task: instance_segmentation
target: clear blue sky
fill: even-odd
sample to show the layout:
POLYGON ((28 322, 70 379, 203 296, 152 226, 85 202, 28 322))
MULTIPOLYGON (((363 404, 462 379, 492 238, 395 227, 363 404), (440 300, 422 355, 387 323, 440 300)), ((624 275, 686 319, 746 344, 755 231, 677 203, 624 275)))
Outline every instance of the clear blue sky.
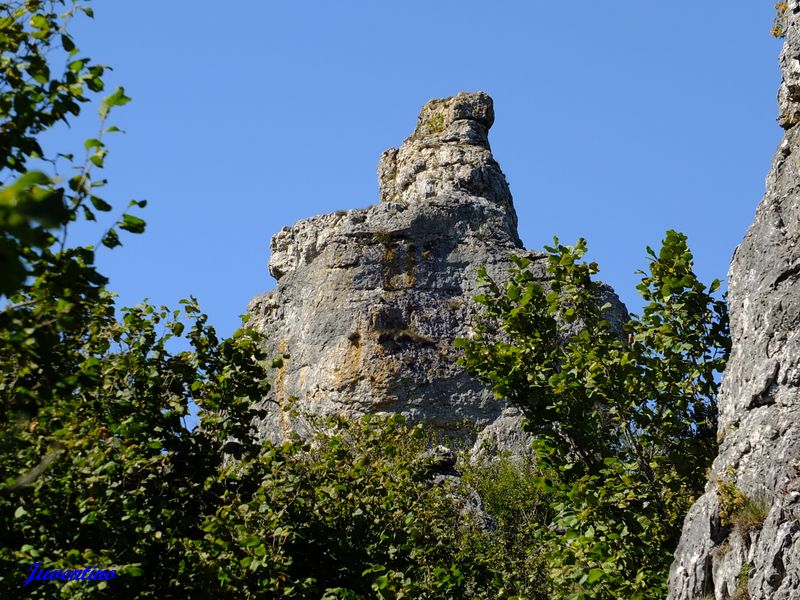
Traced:
MULTIPOLYGON (((124 247, 100 253, 100 264, 126 306, 146 298, 173 306, 193 292, 223 334, 233 332, 251 297, 274 286, 266 268, 271 234, 301 218, 377 202, 376 164, 382 149, 400 144, 412 131, 419 108, 427 99, 481 89, 495 99, 496 123, 490 135, 493 150, 510 183, 519 217, 521 237, 528 248, 539 248, 556 234, 566 242, 585 236, 604 280, 612 284, 626 303, 637 308, 634 270, 646 266, 645 245, 657 245, 668 227, 687 233, 702 278, 725 277, 732 252, 752 219, 781 130, 775 125, 779 43, 768 35, 773 15, 772 1, 699 2, 695 0, 664 3, 634 1, 530 2, 442 1, 362 2, 170 2, 143 0, 136 2, 95 2, 96 20, 80 22, 75 37, 84 54, 114 67, 108 82, 123 85, 134 100, 111 119, 128 133, 111 139, 108 198, 119 201, 147 198, 145 235, 123 237, 124 247)), ((77 150, 93 127, 93 117, 56 136, 61 150, 77 150)))

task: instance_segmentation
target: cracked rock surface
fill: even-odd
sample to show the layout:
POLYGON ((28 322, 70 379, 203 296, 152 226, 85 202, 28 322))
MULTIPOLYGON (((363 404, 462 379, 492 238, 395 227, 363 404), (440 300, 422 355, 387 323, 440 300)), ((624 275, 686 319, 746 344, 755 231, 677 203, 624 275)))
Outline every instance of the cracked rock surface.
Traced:
POLYGON ((724 376, 719 402, 720 416, 718 436, 722 441, 706 490, 687 516, 670 575, 670 600, 745 598, 787 600, 800 598, 800 369, 800 126, 800 5, 794 0, 787 4, 788 31, 781 57, 782 81, 778 95, 780 125, 786 130, 767 178, 766 193, 757 209, 755 219, 735 253, 729 270, 729 297, 733 350, 724 376), (765 516, 763 522, 744 528, 721 523, 717 481, 731 481, 765 516))
MULTIPOLYGON (((357 416, 373 412, 400 412, 414 422, 423 421, 447 438, 455 438, 477 446, 488 440, 494 447, 520 452, 529 439, 521 431, 519 415, 458 366, 453 340, 470 334, 469 325, 478 309, 471 297, 477 294, 476 269, 484 264, 490 275, 502 280, 512 252, 532 258, 532 270, 545 280, 546 256, 524 250, 517 233, 517 220, 507 182, 489 147, 488 132, 494 120, 493 100, 485 93, 462 93, 450 98, 430 101, 422 108, 415 131, 399 148, 385 151, 379 161, 380 202, 368 208, 343 211, 303 220, 272 237, 270 271, 278 282, 276 289, 254 299, 249 306, 250 325, 265 333, 274 351, 288 351, 292 357, 275 373, 273 390, 265 401, 269 416, 259 425, 262 436, 277 441, 293 430, 303 434, 304 422, 290 411, 357 416)), ((606 294, 626 314, 612 290, 606 294)))

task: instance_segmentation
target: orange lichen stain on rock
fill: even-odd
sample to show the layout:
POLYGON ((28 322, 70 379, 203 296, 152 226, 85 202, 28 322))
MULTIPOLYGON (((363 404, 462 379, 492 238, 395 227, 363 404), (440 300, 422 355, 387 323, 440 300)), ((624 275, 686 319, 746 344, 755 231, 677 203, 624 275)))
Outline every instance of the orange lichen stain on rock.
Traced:
MULTIPOLYGON (((285 364, 275 369, 275 373, 272 385, 275 399, 278 405, 282 406, 285 399, 285 372, 286 374, 285 364)), ((283 339, 279 342, 276 353, 281 354, 286 352, 287 343, 285 339, 283 339)))
POLYGON ((385 356, 378 360, 370 363, 368 371, 368 377, 371 385, 369 386, 376 392, 387 392, 397 380, 403 369, 403 365, 399 361, 396 356, 385 356))
POLYGON ((354 387, 362 377, 364 372, 363 357, 363 342, 360 332, 355 332, 342 342, 343 349, 342 360, 337 364, 333 374, 333 385, 335 389, 348 388, 354 387))
MULTIPOLYGON (((276 369, 272 385, 275 400, 279 408, 279 425, 284 438, 288 436, 292 430, 291 424, 288 420, 284 407, 285 401, 287 400, 285 391, 286 369, 284 364, 276 369)), ((277 349, 278 353, 286 353, 287 341, 283 338, 279 343, 277 349)))
POLYGON ((307 375, 309 368, 308 366, 304 366, 299 369, 298 377, 299 381, 299 389, 304 390, 307 388, 307 375))

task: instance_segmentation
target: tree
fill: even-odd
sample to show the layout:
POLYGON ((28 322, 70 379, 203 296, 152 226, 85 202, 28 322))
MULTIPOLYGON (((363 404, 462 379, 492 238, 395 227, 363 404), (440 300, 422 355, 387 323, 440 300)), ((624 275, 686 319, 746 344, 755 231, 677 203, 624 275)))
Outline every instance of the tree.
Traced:
POLYGON ((553 588, 570 591, 569 598, 656 598, 665 596, 667 571, 686 511, 705 486, 705 472, 716 454, 716 400, 718 381, 730 348, 725 300, 714 297, 719 281, 706 288, 693 273, 693 259, 683 235, 669 230, 658 255, 648 247, 651 264, 637 289, 645 302, 642 316, 631 315, 622 332, 613 330, 603 315, 608 306, 598 306, 597 264, 580 262, 587 249, 584 239, 571 248, 556 243, 549 249, 550 289, 543 288, 528 269, 529 259, 516 258, 508 283, 501 285, 481 273, 486 292, 475 299, 485 307, 473 338, 461 340, 466 368, 524 411, 529 430, 537 435, 537 456, 550 476, 539 479, 543 488, 553 495, 553 524, 542 531, 553 588))
MULTIPOLYGON (((197 515, 219 500, 209 482, 224 482, 225 458, 252 457, 260 448, 251 434, 252 400, 264 392, 266 359, 253 331, 238 332, 232 339, 220 341, 193 300, 185 302, 184 313, 191 327, 179 320, 179 313, 146 305, 124 310, 121 322, 116 319, 113 295, 106 288, 107 279, 94 267, 95 247, 67 245, 68 226, 78 220, 95 221, 95 211, 110 212, 114 207, 98 195, 105 181, 93 175, 103 167, 108 150, 103 137, 119 129, 106 123, 111 110, 130 101, 121 88, 99 101, 99 133, 84 143, 85 157, 78 163, 70 153, 46 154, 39 142, 44 131, 78 116, 86 103, 103 90, 104 67, 82 57, 67 27, 77 15, 93 16, 90 8, 80 1, 25 1, 6 3, 0 9, 0 145, 0 170, 6 183, 0 190, 0 292, 9 298, 0 315, 0 425, 3 481, 0 490, 0 521, 6 534, 0 555, 5 586, 19 587, 23 571, 36 561, 57 569, 116 564, 121 574, 174 578, 176 572, 169 569, 179 540, 197 530, 197 515), (204 411, 202 430, 189 432, 182 421, 192 401, 204 411), (191 351, 169 353, 167 344, 184 333, 191 351), (64 165, 75 174, 63 179, 64 165)), ((146 223, 126 210, 145 207, 145 201, 133 201, 98 241, 109 250, 121 244, 119 231, 142 234, 146 223)), ((31 594, 40 597, 92 595, 106 586, 104 581, 86 589, 71 581, 61 589, 42 585, 31 594)))
MULTIPOLYGON (((95 290, 107 281, 93 267, 93 253, 91 248, 66 248, 66 225, 81 218, 91 221, 96 219, 94 211, 109 212, 112 206, 97 194, 106 181, 93 178, 94 171, 103 168, 107 150, 103 137, 119 129, 105 124, 111 110, 130 101, 121 87, 101 101, 99 135, 84 142, 85 158, 78 162, 72 153, 46 154, 39 142, 40 135, 58 124, 79 116, 83 105, 104 89, 103 76, 106 68, 83 57, 66 27, 77 14, 93 15, 92 9, 77 0, 22 0, 3 4, 0 8, 0 169, 4 185, 0 193, 0 295, 10 296, 18 290, 27 289, 32 279, 68 271, 80 279, 78 295, 95 290), (65 181, 58 176, 65 166, 75 173, 65 181)), ((120 244, 116 227, 135 233, 144 232, 144 221, 132 215, 123 214, 116 225, 103 235, 102 243, 110 248, 120 244)), ((144 206, 144 202, 132 202, 131 206, 144 206)))

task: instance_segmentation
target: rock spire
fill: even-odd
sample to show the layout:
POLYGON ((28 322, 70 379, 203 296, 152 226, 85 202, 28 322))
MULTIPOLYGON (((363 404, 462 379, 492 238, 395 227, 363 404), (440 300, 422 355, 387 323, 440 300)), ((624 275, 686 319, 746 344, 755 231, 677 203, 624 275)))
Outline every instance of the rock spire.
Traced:
POLYGON ((507 182, 490 149, 487 134, 494 121, 493 101, 486 93, 461 93, 451 98, 430 101, 422 108, 415 131, 399 148, 385 151, 378 162, 380 202, 367 208, 341 211, 304 220, 275 234, 271 244, 270 272, 278 281, 276 289, 255 298, 249 306, 250 324, 266 334, 275 351, 288 351, 291 357, 276 374, 261 433, 272 440, 303 429, 303 422, 286 410, 290 404, 300 412, 354 416, 377 411, 401 412, 412 421, 424 421, 443 435, 472 442, 490 439, 502 448, 518 449, 523 440, 518 413, 493 397, 492 393, 460 368, 452 341, 469 333, 469 324, 477 309, 471 298, 477 293, 476 269, 483 264, 493 276, 501 277, 510 264, 509 253, 524 254, 533 259, 533 268, 545 278, 544 255, 523 250, 516 228, 517 220, 507 182))
MULTIPOLYGON (((272 237, 270 271, 278 282, 276 289, 254 299, 249 306, 250 324, 265 333, 275 351, 288 351, 291 357, 276 374, 261 432, 266 438, 279 439, 290 431, 303 431, 303 420, 291 416, 290 405, 299 412, 353 416, 374 412, 400 412, 412 421, 423 421, 446 438, 456 438, 480 446, 485 440, 497 448, 521 452, 528 437, 522 433, 519 415, 456 364, 459 354, 452 346, 455 338, 466 336, 478 308, 472 299, 477 293, 477 268, 483 265, 491 275, 501 281, 510 265, 510 253, 531 257, 533 271, 545 280, 546 255, 524 250, 517 234, 517 220, 507 182, 489 147, 488 133, 494 121, 493 101, 486 93, 461 93, 451 98, 432 100, 422 108, 414 133, 397 149, 389 149, 381 156, 378 169, 380 202, 367 208, 344 211, 303 220, 272 237)), ((603 299, 617 304, 620 316, 627 314, 609 287, 603 299)))

